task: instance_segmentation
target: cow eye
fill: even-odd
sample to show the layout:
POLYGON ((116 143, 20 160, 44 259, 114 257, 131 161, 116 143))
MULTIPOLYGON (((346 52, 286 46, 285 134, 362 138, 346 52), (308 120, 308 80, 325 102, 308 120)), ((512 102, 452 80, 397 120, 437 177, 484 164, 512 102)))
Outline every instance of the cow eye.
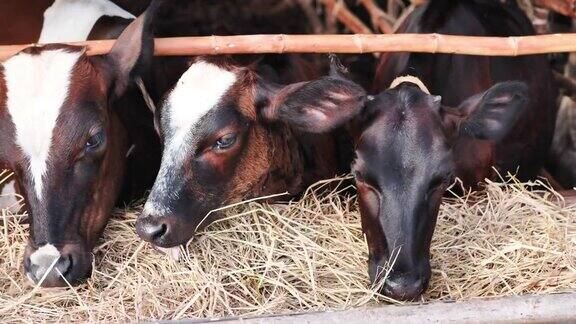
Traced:
POLYGON ((429 186, 428 193, 430 194, 442 187, 447 187, 453 181, 454 177, 453 173, 448 173, 443 176, 436 177, 430 184, 429 186))
POLYGON ((430 183, 429 187, 428 192, 431 193, 435 191, 441 187, 444 183, 444 179, 441 177, 437 177, 430 183))
POLYGON ((355 180, 364 182, 365 181, 364 178, 363 173, 359 171, 354 171, 353 173, 355 180))
POLYGON ((213 145, 213 149, 218 150, 224 150, 228 149, 234 145, 237 139, 237 135, 235 133, 231 133, 224 136, 217 140, 215 144, 213 145))
POLYGON ((86 150, 91 151, 95 150, 101 146, 104 140, 104 132, 105 131, 101 130, 95 134, 90 137, 87 141, 85 145, 86 150))

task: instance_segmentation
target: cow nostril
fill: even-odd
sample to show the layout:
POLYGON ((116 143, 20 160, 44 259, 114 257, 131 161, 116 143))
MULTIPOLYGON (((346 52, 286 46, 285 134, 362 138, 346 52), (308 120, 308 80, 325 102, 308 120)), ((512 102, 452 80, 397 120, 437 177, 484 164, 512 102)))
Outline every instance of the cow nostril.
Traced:
POLYGON ((146 241, 151 243, 155 243, 163 237, 167 233, 168 229, 168 225, 165 223, 158 223, 156 224, 152 222, 144 221, 137 225, 137 231, 140 237, 146 241))
POLYGON ((158 240, 159 239, 166 234, 167 230, 167 225, 165 224, 161 224, 157 226, 156 226, 154 231, 151 236, 154 241, 158 240))
POLYGON ((73 267, 73 260, 71 255, 66 255, 68 256, 61 256, 61 257, 56 266, 61 275, 65 277, 65 276, 69 274, 69 273, 73 267))

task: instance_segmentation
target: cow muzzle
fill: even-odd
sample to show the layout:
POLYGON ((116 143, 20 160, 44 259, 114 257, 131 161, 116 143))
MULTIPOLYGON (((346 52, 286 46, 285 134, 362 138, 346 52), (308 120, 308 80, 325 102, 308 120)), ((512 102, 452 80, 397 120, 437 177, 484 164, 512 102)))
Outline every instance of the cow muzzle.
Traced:
POLYGON ((27 276, 34 285, 38 284, 43 287, 60 287, 79 284, 90 276, 92 268, 92 253, 84 249, 82 245, 78 244, 67 244, 59 246, 51 244, 45 244, 37 248, 32 247, 29 243, 26 249, 24 260, 24 270, 27 276))
POLYGON ((181 245, 186 244, 194 234, 194 229, 180 219, 181 217, 174 215, 155 216, 143 213, 138 218, 136 224, 136 232, 143 240, 161 248, 169 248, 181 245))
POLYGON ((425 292, 428 286, 431 274, 430 263, 427 260, 408 265, 392 265, 392 269, 388 272, 385 271, 384 261, 377 264, 370 262, 369 273, 372 283, 377 284, 381 279, 385 279, 380 291, 383 294, 396 300, 407 301, 411 301, 416 299, 425 292))

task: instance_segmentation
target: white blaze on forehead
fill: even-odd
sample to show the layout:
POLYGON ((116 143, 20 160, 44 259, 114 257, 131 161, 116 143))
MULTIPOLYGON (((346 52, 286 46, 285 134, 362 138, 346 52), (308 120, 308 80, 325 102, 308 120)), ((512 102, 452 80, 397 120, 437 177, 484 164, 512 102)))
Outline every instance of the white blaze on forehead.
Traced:
POLYGON ((217 66, 206 62, 197 62, 191 66, 182 76, 168 98, 169 108, 168 116, 169 120, 169 127, 177 133, 188 133, 200 119, 218 103, 226 92, 236 82, 236 75, 232 72, 228 71, 217 66))
POLYGON ((15 141, 29 160, 31 176, 36 194, 39 199, 42 195, 43 179, 47 166, 54 128, 62 106, 67 97, 72 69, 82 53, 78 52, 69 52, 63 49, 44 51, 37 55, 21 53, 11 58, 3 64, 7 90, 7 107, 15 128, 16 136, 15 141))
POLYGON ((55 0, 52 6, 45 11, 42 31, 38 43, 68 42, 81 41, 86 40, 94 25, 100 17, 105 16, 119 17, 127 19, 134 19, 135 16, 108 0, 55 0))
POLYGON ((162 199, 171 192, 170 174, 174 174, 174 168, 179 168, 179 165, 190 151, 190 142, 188 136, 192 133, 195 126, 210 110, 214 108, 230 88, 237 80, 236 74, 210 63, 201 61, 195 63, 184 73, 167 99, 163 113, 164 126, 167 134, 161 167, 151 193, 150 198, 147 202, 144 209, 144 214, 161 215, 168 213, 169 209, 161 203, 162 199))

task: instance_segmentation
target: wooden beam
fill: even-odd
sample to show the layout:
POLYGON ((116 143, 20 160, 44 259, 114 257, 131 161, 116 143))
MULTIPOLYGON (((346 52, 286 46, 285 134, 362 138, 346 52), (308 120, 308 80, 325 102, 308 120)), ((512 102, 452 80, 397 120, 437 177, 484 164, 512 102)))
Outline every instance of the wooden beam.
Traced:
POLYGON ((394 18, 388 15, 376 4, 374 0, 358 0, 364 7, 369 14, 371 18, 373 26, 378 29, 382 33, 392 33, 393 30, 392 26, 394 22, 394 18))
POLYGON ((328 15, 336 17, 341 23, 353 33, 358 34, 372 34, 372 31, 359 19, 349 10, 343 0, 320 0, 326 6, 328 15))
MULTIPOLYGON (((565 293, 563 294, 518 296, 484 299, 476 299, 460 302, 433 302, 428 304, 386 305, 328 312, 304 313, 298 314, 263 317, 220 319, 218 323, 273 324, 296 323, 307 323, 311 324, 320 323, 350 324, 363 323, 510 323, 557 323, 561 322, 572 323, 576 320, 576 293, 565 293)), ((193 320, 186 323, 195 323, 193 320)))
MULTIPOLYGON (((364 53, 397 52, 446 53, 455 54, 492 56, 513 56, 576 51, 576 33, 570 34, 560 34, 514 37, 486 37, 460 36, 433 34, 391 34, 369 35, 364 34, 346 35, 259 35, 162 38, 156 39, 156 55, 163 56, 238 54, 273 53, 279 54, 286 53, 364 53)), ((72 45, 85 46, 89 55, 99 55, 108 53, 115 40, 103 40, 72 43, 72 45)), ((12 45, 10 46, 0 46, 0 60, 4 60, 30 45, 12 45)))
POLYGON ((564 15, 571 17, 576 18, 576 0, 533 0, 534 5, 552 10, 564 15))

